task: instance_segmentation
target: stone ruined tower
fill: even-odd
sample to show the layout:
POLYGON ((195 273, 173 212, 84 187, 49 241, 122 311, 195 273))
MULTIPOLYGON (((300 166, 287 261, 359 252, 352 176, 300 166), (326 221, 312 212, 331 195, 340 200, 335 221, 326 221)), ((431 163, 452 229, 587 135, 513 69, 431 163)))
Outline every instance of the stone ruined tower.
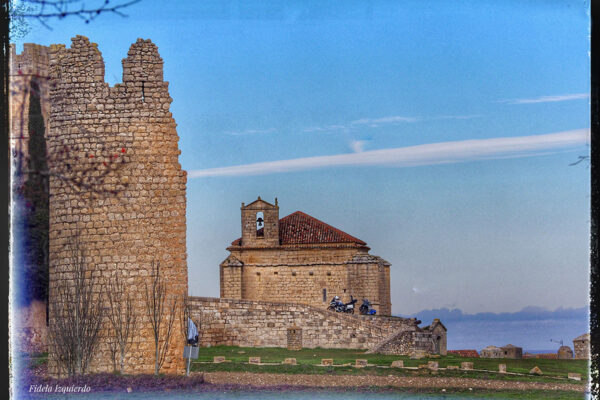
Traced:
MULTIPOLYGON (((17 54, 14 43, 10 45, 9 77, 10 91, 10 148, 17 152, 17 163, 24 163, 27 157, 27 147, 29 135, 28 129, 29 109, 29 100, 32 80, 35 80, 38 86, 44 121, 48 121, 50 106, 48 99, 48 47, 30 43, 24 43, 22 54, 17 54)), ((46 135, 48 130, 48 124, 46 124, 46 135)))
POLYGON ((241 208, 242 234, 242 245, 253 247, 270 247, 279 246, 279 207, 276 198, 274 205, 262 200, 259 195, 257 200, 247 205, 242 204, 241 208))
MULTIPOLYGON (((146 313, 145 288, 151 281, 152 262, 159 262, 166 283, 168 299, 178 299, 177 316, 180 312, 183 296, 187 296, 186 231, 186 175, 178 161, 179 154, 176 124, 169 110, 171 101, 168 90, 168 83, 163 81, 163 63, 156 46, 148 40, 139 39, 132 44, 123 62, 123 83, 110 87, 104 80, 104 62, 96 44, 81 36, 73 37, 71 48, 53 44, 49 50, 51 87, 50 92, 51 112, 47 142, 49 155, 70 150, 70 156, 51 164, 50 197, 50 276, 50 329, 59 317, 51 311, 61 306, 57 297, 57 285, 62 282, 73 284, 73 270, 67 245, 77 235, 86 254, 86 261, 92 275, 104 283, 117 275, 132 296, 138 321, 137 330, 125 360, 125 373, 154 373, 154 340, 151 326, 146 313), (77 185, 77 179, 90 173, 92 163, 108 163, 112 157, 123 161, 123 167, 112 169, 102 182, 93 178, 104 170, 92 171, 91 185, 77 185)), ((180 318, 176 317, 162 373, 178 373, 184 370, 183 354, 184 338, 180 318)), ((112 362, 108 346, 109 324, 105 319, 100 334, 100 345, 92 358, 88 372, 112 371, 112 362)), ((49 373, 57 375, 57 365, 50 347, 49 373)))

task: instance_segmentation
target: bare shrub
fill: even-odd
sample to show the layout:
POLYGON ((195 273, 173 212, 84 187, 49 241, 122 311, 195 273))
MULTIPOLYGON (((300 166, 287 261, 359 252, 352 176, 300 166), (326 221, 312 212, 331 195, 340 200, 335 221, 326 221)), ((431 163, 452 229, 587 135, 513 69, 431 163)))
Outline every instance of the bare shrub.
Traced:
MULTIPOLYGON (((126 289, 124 285, 124 276, 118 276, 115 274, 110 278, 105 292, 108 302, 107 316, 112 328, 113 339, 112 342, 116 346, 119 357, 119 372, 124 374, 124 360, 126 352, 132 343, 137 325, 137 317, 134 307, 134 302, 130 294, 126 289)), ((116 367, 116 356, 113 356, 115 365, 116 367)))
POLYGON ((89 364, 99 343, 99 335, 104 313, 101 300, 103 288, 88 266, 86 259, 86 252, 80 239, 80 235, 77 231, 69 240, 66 245, 70 260, 69 270, 71 274, 64 279, 56 280, 56 285, 52 288, 54 300, 50 306, 51 320, 49 328, 49 340, 60 372, 66 373, 69 377, 86 373, 89 364))
POLYGON ((157 376, 165 360, 172 334, 173 325, 177 317, 176 313, 177 307, 177 298, 173 296, 167 296, 167 288, 160 270, 160 263, 157 261, 152 261, 151 266, 151 285, 145 284, 145 298, 146 310, 153 333, 155 345, 155 374, 157 376))

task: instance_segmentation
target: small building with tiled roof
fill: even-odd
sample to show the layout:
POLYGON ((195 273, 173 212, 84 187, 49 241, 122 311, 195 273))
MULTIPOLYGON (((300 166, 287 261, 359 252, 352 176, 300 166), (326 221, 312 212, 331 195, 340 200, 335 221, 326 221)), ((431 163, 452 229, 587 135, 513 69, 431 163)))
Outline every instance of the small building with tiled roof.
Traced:
POLYGON ((390 282, 390 263, 377 256, 369 254, 370 249, 364 241, 305 213, 298 211, 280 219, 277 198, 273 204, 259 198, 246 206, 243 202, 241 208, 242 236, 232 242, 227 249, 231 254, 220 264, 220 289, 222 298, 302 303, 326 309, 332 298, 337 295, 347 303, 352 296, 359 301, 356 305, 357 312, 363 298, 368 299, 380 315, 391 315, 390 282))

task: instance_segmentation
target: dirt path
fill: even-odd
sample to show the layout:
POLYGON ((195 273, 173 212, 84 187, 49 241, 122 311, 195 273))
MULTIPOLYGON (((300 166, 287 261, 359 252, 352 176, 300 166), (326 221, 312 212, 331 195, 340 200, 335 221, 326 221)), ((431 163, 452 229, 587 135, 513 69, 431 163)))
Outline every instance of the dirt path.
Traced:
POLYGON ((335 376, 321 375, 292 374, 251 373, 245 372, 204 372, 205 382, 215 384, 228 384, 261 387, 288 386, 321 387, 349 387, 372 386, 414 388, 473 388, 493 390, 560 390, 584 392, 587 385, 565 383, 533 382, 508 381, 462 378, 438 377, 412 377, 390 376, 349 376, 339 375, 335 376))

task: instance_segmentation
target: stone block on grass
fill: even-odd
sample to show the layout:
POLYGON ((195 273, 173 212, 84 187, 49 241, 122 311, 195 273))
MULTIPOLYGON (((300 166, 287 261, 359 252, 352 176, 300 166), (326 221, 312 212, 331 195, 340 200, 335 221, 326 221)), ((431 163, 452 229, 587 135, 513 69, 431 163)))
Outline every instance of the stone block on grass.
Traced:
POLYGON ((581 381, 581 374, 579 373, 568 373, 568 379, 574 380, 581 381))
POLYGON ((449 365, 445 368, 448 370, 458 370, 459 368, 459 366, 457 365, 449 365))
POLYGON ((461 369, 464 370, 473 370, 473 362, 462 362, 461 365, 461 369))
POLYGON ((332 366, 333 364, 333 359, 322 359, 321 361, 321 365, 324 366, 332 366))
POLYGON ((506 373, 506 364, 500 364, 499 363, 498 368, 499 373, 506 373))
POLYGON ((403 360, 396 360, 392 362, 391 367, 394 368, 404 368, 404 365, 403 360))
POLYGON ((430 370, 437 371, 439 366, 438 362, 436 361, 429 361, 427 365, 427 366, 430 370))
POLYGON ((355 366, 360 368, 365 367, 368 365, 368 360, 364 359, 356 359, 355 366))
POLYGON ((285 358, 283 364, 293 365, 297 365, 297 362, 295 358, 285 358))
POLYGON ((225 362, 225 357, 223 356, 214 356, 213 359, 213 363, 221 363, 225 362))
POLYGON ((537 366, 536 366, 530 370, 529 373, 531 374, 538 375, 542 375, 543 373, 539 367, 537 366))
POLYGON ((259 357, 249 357, 249 364, 260 365, 261 363, 261 358, 259 357))

